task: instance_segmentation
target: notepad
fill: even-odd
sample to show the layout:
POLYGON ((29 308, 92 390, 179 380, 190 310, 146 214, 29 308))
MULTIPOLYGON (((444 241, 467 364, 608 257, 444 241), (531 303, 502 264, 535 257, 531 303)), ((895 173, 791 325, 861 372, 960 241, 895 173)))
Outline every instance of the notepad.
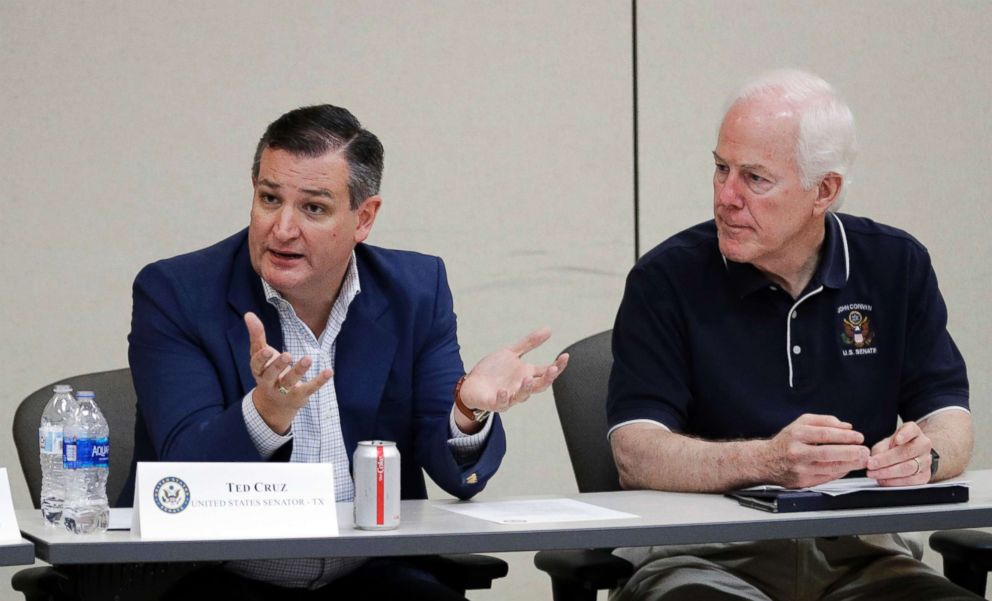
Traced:
POLYGON ((726 495, 735 499, 743 506, 778 513, 825 510, 887 507, 967 502, 970 495, 967 481, 956 481, 906 487, 882 487, 868 478, 857 478, 846 482, 842 479, 806 489, 787 489, 776 486, 761 486, 735 491, 726 495))

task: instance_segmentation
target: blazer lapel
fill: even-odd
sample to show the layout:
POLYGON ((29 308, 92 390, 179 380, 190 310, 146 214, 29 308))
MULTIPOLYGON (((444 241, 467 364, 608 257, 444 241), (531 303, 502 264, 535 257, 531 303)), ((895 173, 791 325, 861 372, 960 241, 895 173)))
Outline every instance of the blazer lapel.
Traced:
POLYGON ((228 319, 227 338, 243 389, 241 393, 245 394, 255 386, 255 379, 250 367, 250 338, 244 322, 244 314, 250 311, 256 314, 263 323, 268 344, 278 350, 282 350, 283 340, 278 314, 275 308, 266 301, 260 278, 251 265, 246 241, 239 251, 235 259, 228 294, 228 302, 232 309, 228 319))
POLYGON ((354 451, 358 441, 374 438, 378 409, 392 365, 398 342, 396 335, 383 325, 389 304, 369 273, 359 264, 359 274, 362 290, 353 300, 337 340, 335 355, 335 386, 341 418, 342 433, 350 456, 354 451))
MULTIPOLYGON (((342 433, 350 456, 360 440, 374 438, 377 413, 398 344, 397 336, 381 323, 388 313, 389 303, 373 277, 360 261, 358 267, 362 290, 352 302, 336 343, 335 369, 334 381, 341 418, 342 433)), ((268 345, 281 351, 284 345, 278 311, 265 300, 261 281, 251 265, 246 243, 236 257, 229 287, 228 302, 232 309, 227 326, 227 338, 243 389, 243 395, 255 386, 255 380, 250 368, 250 339, 242 317, 248 310, 259 316, 265 328, 268 345)))

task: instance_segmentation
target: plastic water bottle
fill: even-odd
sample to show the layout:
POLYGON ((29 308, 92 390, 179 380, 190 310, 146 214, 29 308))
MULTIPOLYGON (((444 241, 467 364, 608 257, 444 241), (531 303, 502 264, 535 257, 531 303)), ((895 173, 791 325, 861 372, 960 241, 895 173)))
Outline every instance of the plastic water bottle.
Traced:
POLYGON ((90 391, 78 391, 76 406, 66 421, 64 428, 64 465, 66 488, 63 517, 66 529, 77 534, 83 534, 106 531, 109 520, 109 506, 106 490, 106 486, 109 469, 109 428, 106 420, 97 406, 94 393, 90 391))
POLYGON ((40 460, 42 473, 41 504, 42 515, 47 525, 61 525, 65 488, 63 472, 63 433, 64 423, 76 404, 71 386, 61 384, 54 387, 54 395, 49 402, 43 412, 39 431, 40 460))

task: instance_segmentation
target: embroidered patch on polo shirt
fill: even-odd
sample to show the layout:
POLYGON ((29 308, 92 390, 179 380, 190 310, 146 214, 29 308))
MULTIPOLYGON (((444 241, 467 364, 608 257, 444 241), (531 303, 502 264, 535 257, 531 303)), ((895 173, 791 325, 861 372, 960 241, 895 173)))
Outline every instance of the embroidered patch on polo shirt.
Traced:
POLYGON ((839 318, 840 337, 842 344, 842 356, 850 356, 875 354, 879 351, 875 345, 877 335, 872 323, 872 305, 864 303, 852 303, 839 306, 836 311, 839 318))

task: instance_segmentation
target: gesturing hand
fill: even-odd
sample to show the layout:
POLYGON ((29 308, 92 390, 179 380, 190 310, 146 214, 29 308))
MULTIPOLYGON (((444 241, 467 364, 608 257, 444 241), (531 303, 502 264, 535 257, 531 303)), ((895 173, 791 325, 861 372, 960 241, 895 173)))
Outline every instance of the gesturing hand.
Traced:
POLYGON ((914 421, 904 423, 893 435, 882 440, 873 446, 867 464, 867 476, 876 480, 883 486, 904 486, 924 484, 931 480, 931 454, 932 442, 914 421))
POLYGON ((525 354, 543 344, 551 335, 550 329, 543 328, 530 333, 515 344, 485 356, 471 369, 464 382, 460 392, 462 401, 468 408, 502 412, 514 405, 525 401, 532 394, 544 391, 566 367, 568 362, 568 355, 563 353, 551 364, 537 365, 524 362, 521 358, 525 354))
POLYGON ((275 349, 267 344, 263 325, 255 314, 248 312, 244 317, 250 340, 250 367, 256 381, 256 386, 252 393, 252 400, 260 416, 273 431, 284 435, 289 429, 296 412, 308 402, 310 396, 331 379, 333 372, 329 369, 325 369, 313 379, 303 383, 302 378, 313 363, 309 357, 305 357, 294 363, 291 354, 287 352, 281 354, 275 349))
POLYGON ((817 485, 843 476, 851 471, 865 468, 869 455, 869 449, 862 445, 864 438, 862 434, 854 430, 851 424, 828 415, 804 414, 787 426, 769 441, 767 461, 771 474, 771 482, 789 488, 802 488, 817 485))

